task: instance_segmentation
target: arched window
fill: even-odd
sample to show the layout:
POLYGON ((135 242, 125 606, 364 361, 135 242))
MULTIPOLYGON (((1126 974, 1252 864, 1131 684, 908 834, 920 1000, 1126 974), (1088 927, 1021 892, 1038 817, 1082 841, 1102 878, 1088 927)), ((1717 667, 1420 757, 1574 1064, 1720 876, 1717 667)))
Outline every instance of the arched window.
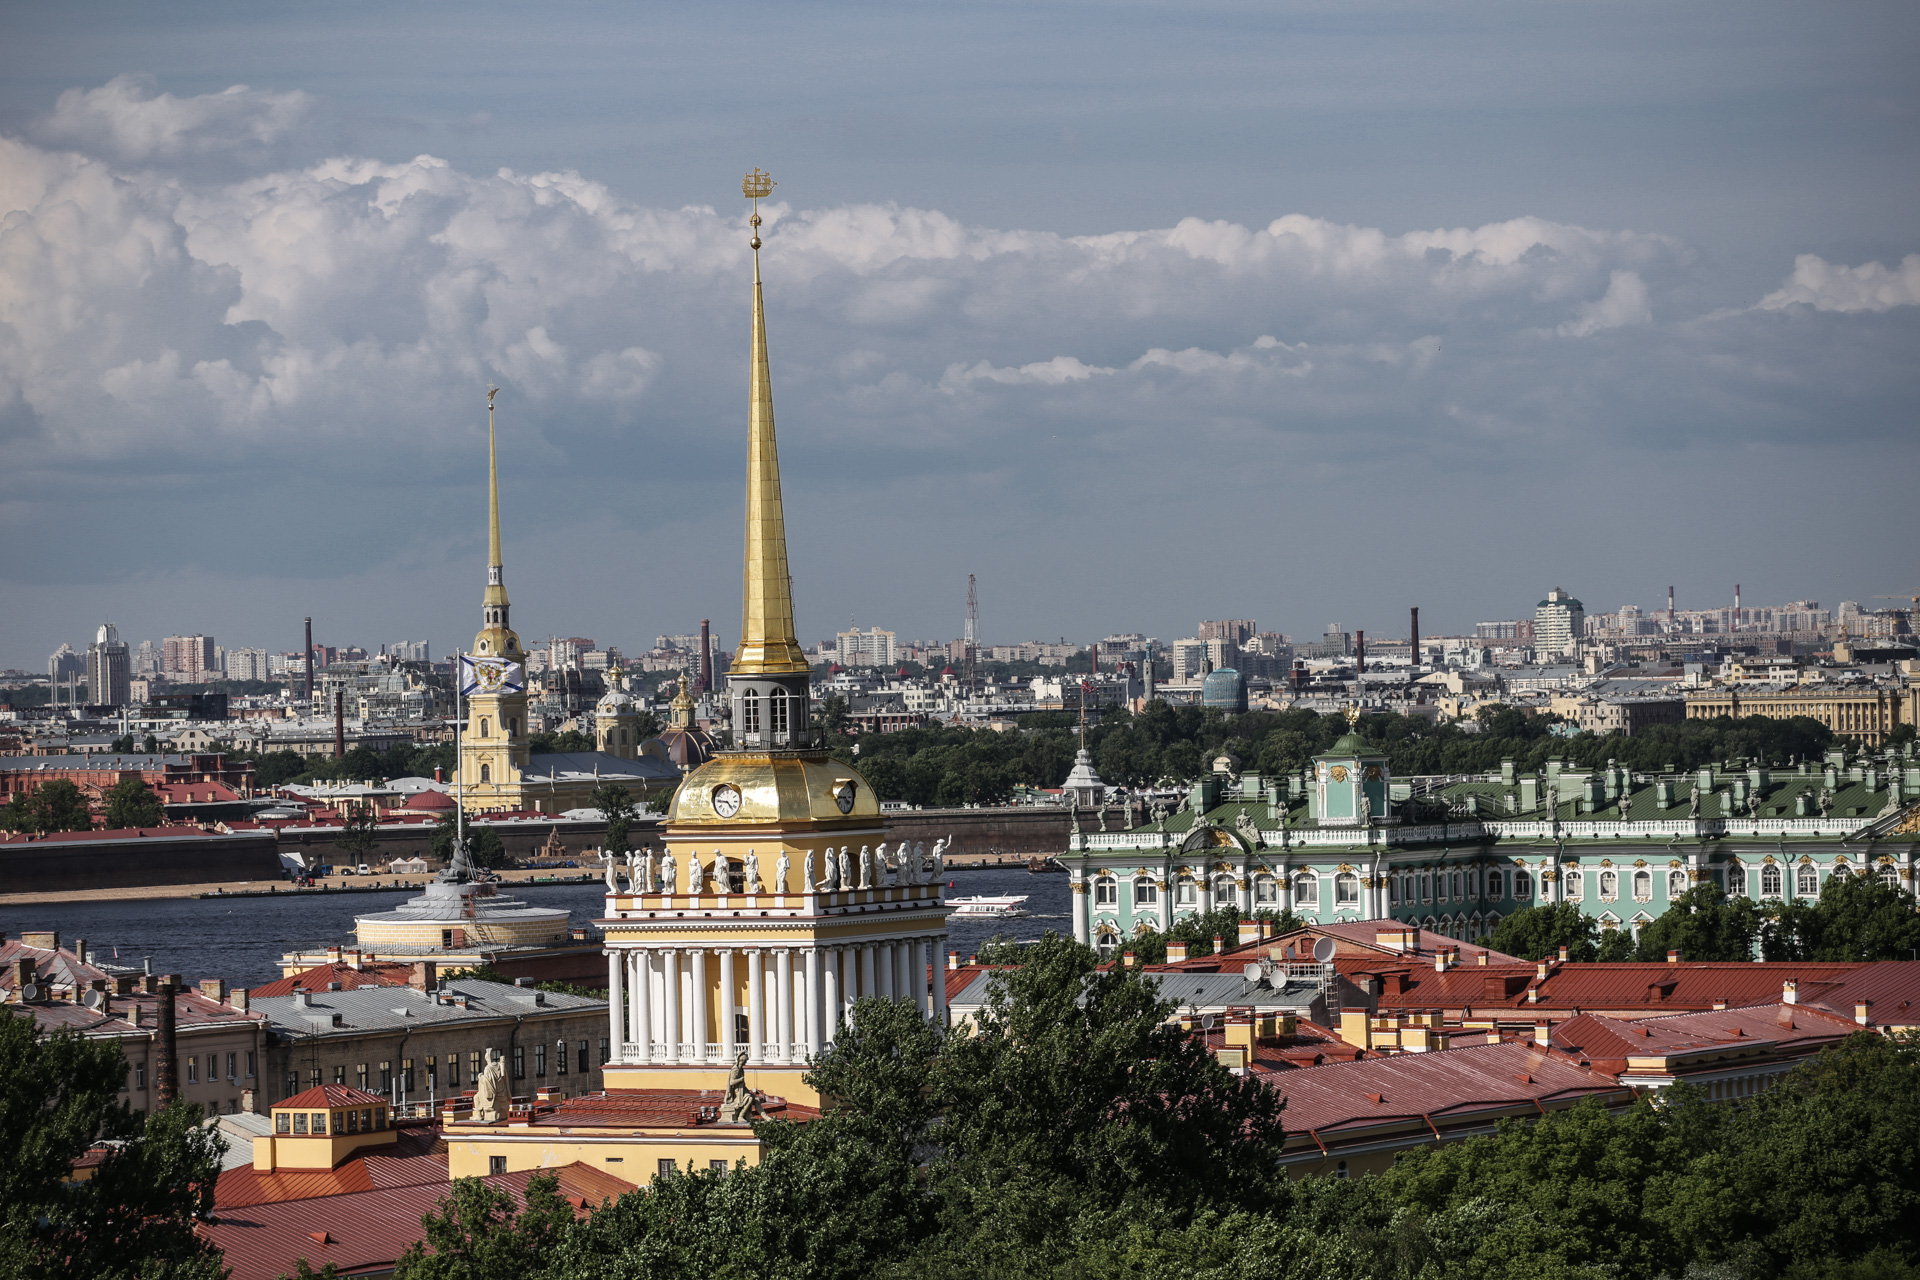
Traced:
POLYGON ((1134 880, 1132 886, 1133 900, 1135 907, 1157 904, 1157 885, 1150 877, 1142 876, 1134 880))
POLYGON ((490 781, 490 765, 483 763, 480 767, 480 782, 485 783, 490 781))
POLYGON ((1279 898, 1279 888, 1277 880, 1272 875, 1259 875, 1254 882, 1254 899, 1257 904, 1265 905, 1277 903, 1279 898))
POLYGON ((769 694, 769 731, 776 735, 785 735, 789 730, 789 696, 786 690, 778 689, 769 694))
POLYGON ((743 692, 741 700, 742 712, 742 732, 747 735, 757 735, 760 731, 760 697, 758 691, 749 687, 743 692))
POLYGON ((1354 906, 1359 904, 1361 896, 1360 892, 1361 888, 1359 876, 1347 871, 1338 875, 1335 882, 1336 894, 1336 906, 1354 906))
POLYGON ((1599 891, 1602 901, 1617 901, 1618 889, 1618 873, 1612 870, 1602 870, 1599 876, 1599 891))
POLYGON ((1643 902, 1652 900, 1652 879, 1650 871, 1643 869, 1634 871, 1632 882, 1634 900, 1643 902))
POLYGON ((1486 874, 1486 896, 1491 899, 1497 900, 1503 897, 1504 892, 1503 873, 1497 870, 1489 870, 1486 874))
POLYGON ((1425 902, 1432 901, 1432 877, 1430 873, 1422 873, 1419 878, 1420 888, 1420 901, 1425 902))
POLYGON ((1525 870, 1514 870, 1513 875, 1513 896, 1515 900, 1529 900, 1533 894, 1532 874, 1525 870))
POLYGON ((1318 903, 1318 877, 1310 873, 1303 873, 1295 879, 1295 901, 1297 905, 1312 907, 1316 907, 1318 903))
POLYGON ((1498 926, 1502 918, 1497 912, 1489 912, 1485 917, 1482 923, 1485 932, 1490 935, 1498 926))
POLYGON ((1216 908, 1226 903, 1231 903, 1237 901, 1237 885, 1235 879, 1230 875, 1223 875, 1216 877, 1213 883, 1214 904, 1216 908))
POLYGON ((1726 890, 1728 895, 1734 897, 1745 896, 1747 892, 1747 876, 1745 868, 1740 863, 1733 863, 1728 866, 1726 874, 1726 890))
POLYGON ((1197 903, 1197 885, 1191 878, 1182 878, 1178 883, 1176 889, 1176 902, 1180 905, 1193 905, 1197 903))
POLYGON ((1451 873, 1451 895, 1456 900, 1464 900, 1462 875, 1459 871, 1451 873))
POLYGON ((1802 897, 1817 897, 1819 892, 1819 880, 1817 868, 1810 864, 1802 864, 1796 871, 1796 895, 1802 897))
POLYGON ((1434 877, 1435 897, 1437 901, 1445 902, 1450 900, 1448 890, 1448 875, 1444 872, 1437 872, 1434 877))
POLYGON ((1118 897, 1118 883, 1112 876, 1098 876, 1094 882, 1094 906, 1099 907, 1112 907, 1117 905, 1118 897))
POLYGON ((1110 929, 1104 929, 1096 936, 1095 943, 1097 952, 1103 961, 1111 958, 1118 942, 1117 935, 1110 929))
POLYGON ((1761 873, 1761 893, 1763 897, 1779 898, 1783 891, 1783 878, 1781 867, 1770 863, 1763 866, 1761 873))
POLYGON ((490 722, 488 718, 482 717, 479 722, 479 736, 483 738, 488 737, 490 732, 490 722))
POLYGON ((1891 863, 1882 863, 1878 870, 1878 877, 1882 885, 1891 889, 1897 889, 1899 885, 1899 876, 1898 867, 1891 863))
POLYGON ((1580 871, 1571 869, 1564 872, 1563 879, 1564 894, 1567 901, 1580 901, 1583 897, 1583 877, 1580 871))
POLYGON ((1687 891, 1688 880, 1686 871, 1679 869, 1669 871, 1668 880, 1668 895, 1670 899, 1679 897, 1687 891))

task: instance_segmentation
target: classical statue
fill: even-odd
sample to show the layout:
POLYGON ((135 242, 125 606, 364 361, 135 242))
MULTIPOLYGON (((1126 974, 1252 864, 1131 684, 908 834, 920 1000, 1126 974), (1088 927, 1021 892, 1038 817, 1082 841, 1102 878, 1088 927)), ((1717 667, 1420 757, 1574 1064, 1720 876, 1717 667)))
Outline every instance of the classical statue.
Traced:
POLYGON ((731 890, 731 869, 730 860, 723 851, 716 849, 714 853, 713 869, 714 892, 720 896, 727 896, 731 890))
MULTIPOLYGON (((852 888, 854 884, 849 846, 841 846, 838 856, 838 885, 843 890, 852 888)), ((831 849, 828 856, 832 856, 831 849)))
POLYGON ((1820 811, 1823 817, 1830 816, 1835 803, 1833 789, 1823 787, 1820 793, 1818 803, 1820 811))
POLYGON ((1157 799, 1151 803, 1151 814, 1156 830, 1164 832, 1166 821, 1168 817, 1168 811, 1164 801, 1157 799))
POLYGON ((791 866, 790 858, 784 848, 776 861, 775 873, 776 881, 772 888, 772 892, 779 894, 785 894, 791 866))
POLYGON ((1257 847, 1261 842, 1260 835, 1254 819, 1247 811, 1243 810, 1237 817, 1235 823, 1236 832, 1250 845, 1257 847))
POLYGON ((859 879, 857 887, 863 890, 872 888, 873 871, 870 847, 863 845, 859 857, 859 879))
POLYGON ((904 880, 908 885, 917 885, 924 882, 924 865, 909 841, 901 840, 898 851, 899 859, 905 873, 904 880))
POLYGON ((1697 782, 1690 791, 1689 802, 1689 817, 1693 819, 1699 819, 1701 811, 1701 791, 1697 782))
POLYGON ((1107 832, 1107 818, 1111 806, 1109 799, 1103 798, 1096 811, 1099 832, 1107 832))
POLYGON ((506 1119, 511 1099, 508 1090, 505 1061, 497 1049, 490 1048, 486 1050, 487 1063, 476 1083, 472 1120, 485 1123, 498 1123, 506 1119))
POLYGON ((704 869, 699 859, 696 851, 690 851, 688 860, 687 873, 687 894, 692 895, 701 894, 704 890, 704 869))
POLYGON ((936 839, 932 853, 932 874, 936 880, 944 873, 944 854, 951 849, 951 837, 943 839, 936 839))
POLYGON ((678 870, 675 857, 670 850, 663 850, 661 861, 661 869, 662 893, 675 893, 677 886, 678 870))
POLYGON ((656 857, 650 847, 643 850, 642 863, 642 882, 646 893, 654 893, 659 892, 659 883, 656 857))
POLYGON ((736 1124, 745 1123, 760 1112, 758 1100, 746 1084, 745 1072, 748 1055, 747 1051, 741 1049, 736 1055, 733 1067, 728 1079, 725 1095, 719 1109, 720 1123, 736 1124))
POLYGON ((618 861, 617 857, 610 851, 602 850, 599 855, 604 864, 603 874, 608 893, 614 893, 618 891, 616 872, 618 861))
POLYGON ((642 856, 640 851, 631 849, 626 852, 628 893, 633 894, 644 892, 641 871, 642 856))
POLYGON ((749 849, 745 859, 743 880, 745 893, 753 894, 761 893, 761 887, 759 865, 756 851, 749 849))
POLYGON ((914 859, 916 867, 921 868, 923 878, 921 883, 930 883, 937 879, 937 870, 927 860, 927 853, 924 841, 916 841, 914 847, 914 859))
POLYGON ((807 891, 830 891, 832 887, 832 864, 829 858, 827 874, 824 878, 816 878, 816 858, 814 849, 807 849, 803 861, 802 883, 807 891))

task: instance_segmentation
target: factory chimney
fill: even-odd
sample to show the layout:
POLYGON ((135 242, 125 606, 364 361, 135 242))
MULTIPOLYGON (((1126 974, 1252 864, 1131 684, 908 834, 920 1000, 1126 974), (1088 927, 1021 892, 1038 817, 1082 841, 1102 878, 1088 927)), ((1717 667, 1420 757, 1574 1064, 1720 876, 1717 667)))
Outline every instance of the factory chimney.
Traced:
POLYGON ((1356 674, 1364 675, 1366 671, 1365 630, 1357 630, 1356 635, 1356 645, 1357 667, 1356 674))
POLYGON ((344 690, 337 690, 335 699, 334 758, 340 758, 345 755, 344 734, 344 690))
POLYGON ((177 986, 169 974, 168 979, 156 984, 157 1002, 156 1012, 157 1016, 155 1087, 154 1101, 157 1108, 165 1107, 177 1097, 178 1089, 176 1014, 177 986))
POLYGON ((311 616, 305 618, 305 646, 304 650, 305 672, 304 698, 310 705, 313 697, 313 649, 311 616))
POLYGON ((1670 626, 1675 622, 1675 590, 1673 585, 1670 584, 1667 595, 1668 600, 1667 613, 1667 619, 1670 626))
POLYGON ((1420 664, 1420 650, 1419 609, 1416 605, 1410 608, 1411 621, 1410 626, 1411 631, 1410 644, 1410 665, 1417 668, 1420 664))
POLYGON ((1737 631, 1741 629, 1741 586, 1737 581, 1735 585, 1732 625, 1732 630, 1737 631))
POLYGON ((710 621, 702 618, 700 626, 700 668, 698 692, 704 693, 711 692, 713 688, 713 678, 710 633, 710 621))

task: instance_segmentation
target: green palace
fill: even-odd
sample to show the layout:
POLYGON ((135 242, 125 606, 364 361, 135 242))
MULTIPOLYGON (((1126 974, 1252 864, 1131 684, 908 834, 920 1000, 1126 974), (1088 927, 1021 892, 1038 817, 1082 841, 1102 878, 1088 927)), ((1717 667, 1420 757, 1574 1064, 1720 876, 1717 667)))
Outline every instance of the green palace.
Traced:
POLYGON ((1235 774, 1226 756, 1192 787, 1179 811, 1122 831, 1074 832, 1061 859, 1071 873, 1074 936, 1108 954, 1133 937, 1232 904, 1244 915, 1288 910, 1313 923, 1391 919, 1467 940, 1485 933, 1517 908, 1566 900, 1608 928, 1640 929, 1690 887, 1712 880, 1730 895, 1789 900, 1816 897, 1828 876, 1871 874, 1911 891, 1920 820, 1920 766, 1911 749, 1874 755, 1832 750, 1821 761, 1772 766, 1754 760, 1645 774, 1611 766, 1588 769, 1551 761, 1540 774, 1519 774, 1509 760, 1497 774, 1393 780, 1385 756, 1352 729, 1298 775, 1235 774))

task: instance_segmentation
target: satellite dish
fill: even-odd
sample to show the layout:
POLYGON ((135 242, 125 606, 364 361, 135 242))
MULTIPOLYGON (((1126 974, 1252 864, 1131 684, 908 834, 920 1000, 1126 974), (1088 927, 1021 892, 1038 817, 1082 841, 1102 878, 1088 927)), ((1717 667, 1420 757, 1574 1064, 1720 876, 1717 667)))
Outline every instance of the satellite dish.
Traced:
POLYGON ((1212 1014, 1207 1014, 1202 1016, 1202 1029, 1206 1032, 1210 1032, 1214 1029, 1216 1022, 1216 1017, 1212 1014))
POLYGON ((1322 937, 1315 942, 1312 953, 1315 960, 1321 963, 1328 963, 1332 961, 1337 951, 1337 945, 1331 937, 1322 937))
POLYGON ((1243 977, 1250 982, 1258 982, 1263 976, 1263 968, 1257 961, 1243 966, 1243 977))
POLYGON ((20 998, 22 1002, 35 1002, 41 998, 41 991, 37 984, 29 983, 20 987, 20 998))

